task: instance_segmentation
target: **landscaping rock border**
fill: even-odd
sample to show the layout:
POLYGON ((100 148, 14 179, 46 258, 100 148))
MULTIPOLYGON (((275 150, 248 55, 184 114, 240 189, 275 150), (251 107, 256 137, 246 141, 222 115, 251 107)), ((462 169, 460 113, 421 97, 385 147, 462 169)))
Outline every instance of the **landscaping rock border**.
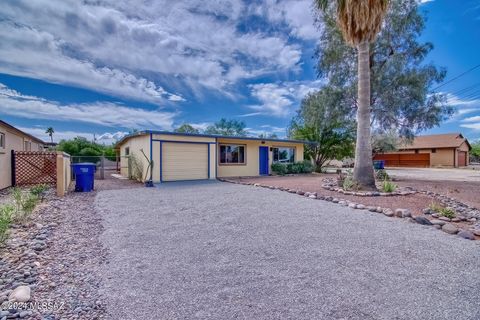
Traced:
MULTIPOLYGON (((419 216, 413 217, 411 213, 408 209, 398 208, 393 209, 381 207, 369 206, 338 197, 326 196, 320 195, 316 192, 307 192, 307 191, 269 185, 264 185, 259 183, 247 182, 222 178, 217 178, 220 181, 236 184, 247 185, 283 191, 304 196, 308 198, 332 202, 343 206, 347 206, 353 209, 369 211, 383 214, 388 217, 394 217, 404 219, 407 221, 434 227, 450 234, 458 234, 459 237, 470 240, 475 240, 475 235, 480 235, 480 224, 472 225, 471 230, 460 229, 449 223, 442 224, 438 223, 433 223, 424 216, 419 216)), ((406 196, 410 194, 421 193, 444 200, 446 204, 465 209, 460 212, 466 212, 466 209, 471 209, 470 213, 475 220, 471 219, 466 221, 473 223, 477 221, 478 211, 477 209, 462 203, 453 198, 428 191, 419 191, 409 187, 403 189, 409 189, 408 194, 403 193, 398 195, 406 196)), ((357 195, 355 192, 350 195, 357 195)))

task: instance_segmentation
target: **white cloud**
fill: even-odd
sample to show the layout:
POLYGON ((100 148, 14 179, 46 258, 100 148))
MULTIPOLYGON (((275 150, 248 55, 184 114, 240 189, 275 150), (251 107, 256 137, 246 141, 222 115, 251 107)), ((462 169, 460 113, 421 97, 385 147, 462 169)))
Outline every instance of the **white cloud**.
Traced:
POLYGON ((472 116, 474 117, 469 117, 462 120, 464 122, 480 122, 480 116, 472 116))
POLYGON ((478 123, 465 124, 461 124, 460 126, 466 128, 474 130, 480 130, 480 122, 476 122, 478 123))
POLYGON ((266 17, 272 24, 282 24, 286 25, 288 30, 291 35, 304 40, 317 40, 320 34, 315 25, 314 14, 313 1, 309 0, 267 0, 260 4, 256 4, 251 6, 250 10, 258 15, 266 17))
POLYGON ((296 81, 292 82, 270 83, 263 83, 250 85, 251 93, 261 104, 247 106, 256 112, 250 113, 241 116, 260 115, 258 114, 270 115, 280 117, 290 116, 293 110, 308 93, 316 90, 320 87, 321 81, 315 81, 307 82, 296 81))
MULTIPOLYGON (((189 1, 144 1, 110 0, 88 1, 64 0, 18 0, 2 3, 0 34, 0 72, 82 87, 115 95, 156 102, 169 100, 177 101, 182 99, 180 95, 167 92, 164 87, 175 88, 169 91, 192 93, 206 88, 228 93, 231 87, 242 80, 279 71, 298 71, 301 58, 301 47, 279 33, 259 31, 243 31, 239 26, 249 18, 249 11, 242 0, 214 1, 193 0, 189 1)), ((292 34, 311 39, 313 34, 307 1, 282 1, 282 18, 289 27, 292 34)), ((276 10, 276 3, 270 3, 270 9, 276 10)))
POLYGON ((15 75, 41 79, 49 82, 65 84, 81 87, 115 96, 146 101, 154 103, 159 103, 167 101, 180 101, 184 100, 181 96, 167 92, 153 82, 141 77, 137 77, 129 72, 125 72, 115 68, 103 67, 97 67, 89 61, 76 59, 65 55, 62 48, 63 42, 54 38, 51 34, 23 26, 19 26, 3 20, 0 24, 0 39, 2 39, 2 46, 0 46, 0 72, 15 75))
POLYGON ((11 89, 0 83, 0 113, 7 114, 14 116, 33 119, 44 119, 55 120, 76 121, 106 126, 119 126, 127 128, 158 128, 169 130, 172 128, 173 120, 176 114, 172 112, 149 110, 137 108, 133 108, 107 102, 101 102, 78 104, 72 104, 64 105, 54 101, 50 101, 39 97, 23 95, 16 91, 11 89))

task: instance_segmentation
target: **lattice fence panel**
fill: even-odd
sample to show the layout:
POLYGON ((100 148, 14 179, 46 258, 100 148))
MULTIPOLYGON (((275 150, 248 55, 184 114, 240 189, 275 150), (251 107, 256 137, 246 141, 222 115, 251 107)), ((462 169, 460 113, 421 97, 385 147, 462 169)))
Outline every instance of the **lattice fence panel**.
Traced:
POLYGON ((17 151, 14 154, 14 170, 15 185, 19 186, 23 185, 42 184, 56 184, 56 176, 57 172, 56 167, 56 152, 41 152, 17 151))

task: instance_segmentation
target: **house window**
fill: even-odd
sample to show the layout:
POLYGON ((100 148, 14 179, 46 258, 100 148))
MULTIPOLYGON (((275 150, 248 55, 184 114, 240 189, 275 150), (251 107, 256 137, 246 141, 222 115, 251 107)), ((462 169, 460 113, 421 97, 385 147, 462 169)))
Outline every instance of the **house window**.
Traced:
POLYGON ((125 151, 125 156, 129 156, 129 152, 130 154, 129 150, 130 151, 128 146, 127 148, 126 146, 125 151))
POLYGON ((38 145, 38 151, 43 151, 44 149, 44 147, 42 145, 38 145))
POLYGON ((418 154, 419 152, 419 150, 417 149, 415 149, 415 153, 418 154))
POLYGON ((31 151, 31 142, 29 141, 24 141, 24 151, 31 151))
POLYGON ((6 148, 5 135, 5 133, 1 133, 0 131, 0 148, 6 148))
POLYGON ((235 145, 231 144, 233 145, 220 145, 220 164, 245 164, 245 146, 243 145, 235 145))
POLYGON ((436 149, 434 147, 431 151, 431 153, 436 153, 436 149))
POLYGON ((295 149, 293 148, 288 148, 280 147, 278 148, 273 148, 273 162, 284 163, 293 163, 295 158, 295 149))

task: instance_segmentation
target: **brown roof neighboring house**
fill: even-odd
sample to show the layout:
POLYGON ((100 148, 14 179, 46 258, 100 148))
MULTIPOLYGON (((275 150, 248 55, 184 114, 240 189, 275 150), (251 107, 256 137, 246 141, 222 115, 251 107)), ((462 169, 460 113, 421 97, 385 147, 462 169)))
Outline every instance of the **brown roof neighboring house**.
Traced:
POLYGON ((0 120, 0 125, 2 125, 23 135, 28 137, 34 141, 40 144, 44 145, 45 143, 45 142, 38 138, 23 131, 9 124, 2 120, 0 120))
POLYGON ((403 150, 418 149, 441 148, 457 148, 461 146, 465 142, 471 151, 471 147, 467 139, 463 137, 462 133, 449 133, 445 134, 428 135, 420 136, 415 137, 412 143, 400 147, 399 149, 403 150))

